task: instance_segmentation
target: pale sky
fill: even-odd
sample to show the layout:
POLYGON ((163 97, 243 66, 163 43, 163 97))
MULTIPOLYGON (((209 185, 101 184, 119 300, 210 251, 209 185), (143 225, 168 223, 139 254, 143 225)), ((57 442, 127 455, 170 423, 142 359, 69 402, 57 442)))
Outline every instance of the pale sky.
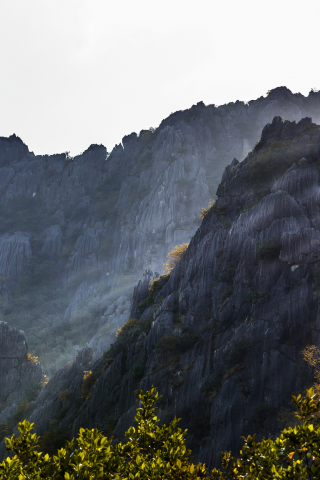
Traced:
POLYGON ((8 136, 16 132, 36 155, 70 151, 74 155, 86 149, 92 143, 105 144, 110 151, 116 143, 120 143, 123 136, 151 126, 155 127, 172 112, 190 107, 199 101, 218 105, 239 99, 246 101, 265 95, 268 90, 280 86, 286 86, 293 91, 307 95, 311 88, 320 89, 319 34, 320 0, 314 0, 158 0, 0 0, 0 69, 0 136, 8 136))

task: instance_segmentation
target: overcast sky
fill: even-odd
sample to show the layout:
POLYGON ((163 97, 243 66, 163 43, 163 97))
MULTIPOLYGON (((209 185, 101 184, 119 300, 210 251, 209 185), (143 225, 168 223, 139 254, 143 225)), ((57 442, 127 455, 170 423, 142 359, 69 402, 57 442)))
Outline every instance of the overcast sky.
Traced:
POLYGON ((319 0, 163 0, 0 0, 0 69, 0 136, 8 136, 16 132, 35 154, 55 153, 69 151, 74 155, 84 150, 92 143, 105 144, 110 151, 125 135, 151 126, 155 127, 173 111, 189 108, 200 100, 207 104, 223 104, 237 99, 247 101, 266 94, 267 90, 283 85, 306 96, 311 88, 320 88, 319 35, 319 0))

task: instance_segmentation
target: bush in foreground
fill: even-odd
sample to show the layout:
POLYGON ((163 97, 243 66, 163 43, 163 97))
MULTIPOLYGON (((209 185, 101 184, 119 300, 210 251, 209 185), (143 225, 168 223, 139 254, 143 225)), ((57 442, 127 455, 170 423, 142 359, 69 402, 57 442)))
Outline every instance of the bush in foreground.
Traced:
POLYGON ((111 439, 106 438, 96 429, 89 430, 81 429, 77 441, 66 442, 65 448, 59 449, 56 456, 44 455, 38 451, 38 444, 39 438, 32 430, 33 425, 26 421, 19 423, 20 436, 16 438, 14 434, 10 439, 6 439, 7 449, 13 451, 15 457, 6 459, 0 466, 0 479, 20 480, 25 479, 61 479, 72 480, 107 479, 163 479, 167 478, 181 480, 202 478, 206 477, 206 470, 204 465, 200 464, 196 466, 188 462, 191 451, 186 449, 185 440, 186 431, 176 428, 179 420, 175 418, 169 425, 158 426, 159 419, 154 414, 155 410, 154 405, 158 397, 157 389, 153 388, 146 393, 140 392, 140 398, 142 407, 137 409, 136 421, 138 425, 136 430, 132 426, 126 433, 126 437, 130 440, 124 444, 120 443, 113 445, 111 439))
POLYGON ((154 405, 158 397, 157 390, 153 388, 146 393, 140 392, 141 408, 136 409, 137 432, 133 426, 125 433, 129 441, 125 444, 114 444, 95 429, 89 430, 81 429, 77 441, 66 442, 65 448, 60 449, 55 456, 44 455, 38 451, 39 438, 32 430, 33 425, 26 421, 19 424, 20 436, 6 439, 7 449, 13 451, 15 457, 6 459, 0 465, 0 480, 44 479, 85 480, 93 479, 134 480, 196 480, 201 479, 234 480, 247 479, 251 480, 280 479, 293 480, 320 479, 320 427, 314 427, 312 422, 320 411, 320 401, 312 388, 308 390, 305 398, 300 395, 292 398, 299 411, 296 415, 302 424, 283 430, 280 436, 274 440, 264 439, 257 444, 253 435, 244 440, 244 445, 239 458, 234 459, 229 451, 222 453, 222 463, 223 471, 214 468, 209 478, 204 464, 193 465, 189 460, 191 451, 186 449, 185 442, 186 432, 177 427, 178 422, 176 418, 168 425, 158 426, 159 419, 154 415, 155 410, 154 405))

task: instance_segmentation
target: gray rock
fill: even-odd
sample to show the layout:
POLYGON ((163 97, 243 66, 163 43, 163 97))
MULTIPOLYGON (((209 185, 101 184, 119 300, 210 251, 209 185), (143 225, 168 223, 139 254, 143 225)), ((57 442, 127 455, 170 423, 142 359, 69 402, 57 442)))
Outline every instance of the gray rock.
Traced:
POLYGON ((31 361, 27 359, 28 348, 26 338, 24 332, 11 327, 6 323, 0 321, 0 383, 1 387, 0 392, 0 423, 4 423, 8 417, 14 413, 18 404, 23 400, 25 400, 30 393, 31 388, 36 388, 43 380, 43 373, 40 363, 31 361))
POLYGON ((42 253, 47 253, 50 257, 57 258, 61 252, 62 246, 62 233, 61 229, 59 225, 52 225, 46 229, 43 233, 44 244, 42 248, 42 253))
POLYGON ((21 232, 17 232, 11 235, 7 234, 0 236, 0 268, 1 290, 1 294, 7 294, 9 290, 16 286, 21 276, 24 265, 27 259, 31 257, 32 254, 30 244, 30 234, 21 232))

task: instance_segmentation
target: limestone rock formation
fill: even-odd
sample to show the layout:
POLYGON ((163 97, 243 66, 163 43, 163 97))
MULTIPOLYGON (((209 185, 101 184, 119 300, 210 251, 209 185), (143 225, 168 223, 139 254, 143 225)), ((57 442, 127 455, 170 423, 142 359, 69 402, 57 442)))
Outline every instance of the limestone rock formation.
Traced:
MULTIPOLYGON (((137 389, 157 385, 164 396, 159 410, 162 419, 178 414, 189 429, 191 446, 199 457, 211 465, 217 464, 221 448, 238 448, 240 435, 257 431, 260 436, 276 429, 275 410, 286 404, 291 394, 303 388, 306 375, 298 350, 308 342, 318 343, 318 309, 320 225, 318 172, 319 128, 311 120, 320 122, 320 93, 312 92, 306 97, 281 87, 250 103, 236 102, 218 107, 201 103, 187 110, 172 114, 154 131, 145 130, 126 136, 110 155, 102 145, 93 145, 73 159, 65 155, 35 156, 18 137, 0 138, 0 254, 1 312, 9 325, 26 331, 32 355, 38 355, 52 377, 32 407, 30 418, 37 422, 37 432, 43 434, 55 418, 60 428, 74 435, 80 426, 96 426, 120 438, 133 419, 137 389), (151 281, 162 274, 166 255, 175 245, 191 241, 183 261, 172 271, 169 281, 161 276, 151 297, 148 289, 151 281), (84 371, 93 371, 88 395, 82 392, 84 371), (201 222, 199 214, 214 196, 217 188, 217 201, 201 222), (130 317, 132 321, 117 339, 116 332, 130 317)), ((0 423, 15 415, 14 404, 1 407, 0 423)), ((19 381, 10 392, 22 392, 19 381)), ((22 361, 23 368, 40 368, 22 361)), ((27 395, 22 394, 15 402, 23 401, 27 395)))
POLYGON ((16 135, 0 139, 0 271, 2 297, 8 302, 3 310, 5 320, 28 334, 30 347, 51 374, 72 357, 76 346, 90 341, 98 332, 100 319, 98 309, 85 334, 77 338, 76 317, 85 303, 99 303, 103 295, 109 292, 108 303, 116 301, 114 291, 120 296, 131 294, 130 288, 140 279, 146 269, 162 274, 166 254, 178 244, 188 243, 200 225, 199 213, 214 196, 225 167, 235 156, 240 162, 260 138, 262 128, 277 115, 286 119, 298 121, 306 115, 320 121, 320 93, 310 92, 308 97, 293 93, 285 87, 279 87, 269 92, 267 96, 245 103, 237 102, 217 107, 213 105, 206 106, 201 102, 190 109, 172 114, 154 131, 145 130, 125 136, 109 155, 103 145, 91 145, 85 152, 72 158, 64 154, 35 156, 16 135), (46 339, 53 336, 57 340, 50 346, 46 339))
POLYGON ((97 427, 121 439, 126 429, 133 423, 137 389, 158 386, 162 398, 159 403, 159 417, 167 422, 175 415, 182 419, 181 426, 189 430, 188 441, 196 456, 210 467, 218 465, 221 450, 239 450, 242 435, 257 433, 257 438, 278 432, 277 416, 280 409, 289 405, 291 395, 301 391, 313 382, 300 351, 307 344, 319 345, 320 325, 319 315, 320 261, 319 159, 320 127, 305 118, 297 123, 276 118, 264 128, 261 140, 243 162, 233 161, 225 170, 217 192, 219 200, 207 212, 182 260, 168 276, 157 280, 153 298, 142 293, 142 283, 136 291, 134 318, 106 353, 89 366, 94 375, 89 391, 80 393, 81 371, 89 369, 85 362, 80 369, 78 360, 70 367, 58 372, 45 389, 54 400, 46 412, 41 395, 36 401, 31 419, 37 421, 37 432, 41 434, 48 426, 49 418, 58 418, 60 428, 69 429, 69 435, 75 435, 80 427, 97 427), (63 376, 63 389, 72 392, 72 401, 62 403, 58 393, 62 386, 58 379, 63 376))

